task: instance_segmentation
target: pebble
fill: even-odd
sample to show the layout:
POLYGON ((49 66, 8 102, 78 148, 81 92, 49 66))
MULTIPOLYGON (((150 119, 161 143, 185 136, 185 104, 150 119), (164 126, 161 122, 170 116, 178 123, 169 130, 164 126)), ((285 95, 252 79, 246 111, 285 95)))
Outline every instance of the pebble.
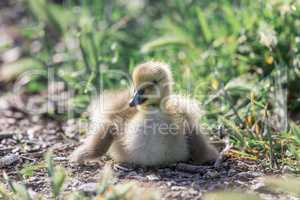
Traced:
POLYGON ((66 161, 69 160, 65 157, 54 157, 53 160, 56 161, 66 161))
POLYGON ((199 193, 198 191, 192 188, 188 190, 188 193, 192 195, 195 195, 199 193))
POLYGON ((243 181, 247 181, 254 177, 252 173, 248 172, 241 172, 236 175, 237 176, 239 180, 243 181))
POLYGON ((232 176, 236 174, 238 172, 234 169, 229 169, 228 174, 228 176, 232 176))
POLYGON ((5 156, 1 158, 0 159, 0 168, 8 166, 12 164, 18 160, 20 158, 15 154, 10 154, 5 156))
POLYGON ((129 168, 124 165, 118 164, 114 164, 113 167, 114 170, 119 171, 121 171, 128 172, 133 170, 129 168))
POLYGON ((14 118, 7 118, 7 123, 10 124, 15 124, 16 123, 16 119, 14 118))
POLYGON ((169 187, 170 187, 175 184, 173 181, 169 181, 165 183, 167 184, 166 185, 169 187))
POLYGON ((95 182, 89 182, 91 183, 86 183, 79 186, 78 189, 79 191, 90 194, 94 194, 96 193, 98 184, 95 182))
POLYGON ((294 171, 291 167, 287 166, 284 166, 281 170, 283 174, 287 174, 294 173, 294 171))
POLYGON ((147 175, 146 178, 151 181, 156 181, 160 179, 158 176, 151 174, 152 175, 147 175))
POLYGON ((270 191, 265 185, 262 181, 259 182, 251 186, 251 189, 256 192, 263 193, 270 193, 270 191))
POLYGON ((208 179, 216 178, 219 177, 219 173, 215 170, 211 170, 209 171, 205 174, 204 174, 203 178, 208 179))
POLYGON ((184 190, 187 188, 180 186, 173 186, 172 185, 171 190, 175 191, 184 190))

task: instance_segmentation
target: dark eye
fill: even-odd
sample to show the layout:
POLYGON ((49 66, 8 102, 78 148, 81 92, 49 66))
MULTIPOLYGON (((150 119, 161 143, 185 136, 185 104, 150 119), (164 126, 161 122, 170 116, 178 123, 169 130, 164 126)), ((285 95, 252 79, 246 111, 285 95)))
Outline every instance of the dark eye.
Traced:
POLYGON ((159 81, 155 80, 154 79, 153 84, 157 84, 158 82, 159 81))
POLYGON ((145 93, 145 89, 141 89, 136 92, 140 95, 143 95, 145 93))

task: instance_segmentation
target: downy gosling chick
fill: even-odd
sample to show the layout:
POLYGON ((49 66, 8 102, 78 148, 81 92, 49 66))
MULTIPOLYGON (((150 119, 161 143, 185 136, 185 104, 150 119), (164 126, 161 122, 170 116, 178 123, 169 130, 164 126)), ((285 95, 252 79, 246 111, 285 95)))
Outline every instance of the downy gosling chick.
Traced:
POLYGON ((200 132, 199 122, 200 109, 195 100, 182 96, 172 94, 172 75, 169 66, 160 62, 151 61, 139 65, 135 68, 132 75, 134 90, 133 96, 130 95, 130 90, 124 90, 116 92, 105 92, 91 104, 91 134, 86 140, 71 156, 72 162, 80 162, 97 158, 101 156, 107 152, 114 161, 124 163, 130 163, 145 166, 157 166, 166 165, 177 162, 190 160, 196 164, 199 164, 216 160, 218 156, 217 150, 209 144, 207 139, 200 132))

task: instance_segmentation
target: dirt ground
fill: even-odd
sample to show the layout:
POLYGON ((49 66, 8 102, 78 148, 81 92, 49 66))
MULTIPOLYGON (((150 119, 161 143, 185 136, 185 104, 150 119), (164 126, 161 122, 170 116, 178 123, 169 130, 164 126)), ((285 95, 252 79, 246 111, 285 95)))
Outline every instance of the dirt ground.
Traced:
MULTIPOLYGON (((88 163, 83 166, 69 163, 67 157, 78 144, 79 139, 85 137, 80 135, 79 122, 73 119, 62 122, 47 118, 40 109, 45 107, 47 103, 46 92, 44 95, 12 94, 8 92, 0 97, 0 155, 2 160, 1 175, 4 170, 12 180, 21 181, 29 188, 36 192, 42 193, 48 198, 50 187, 49 182, 45 168, 35 169, 32 176, 23 176, 25 172, 19 171, 26 166, 38 165, 44 161, 44 155, 47 151, 52 150, 55 164, 65 166, 68 176, 65 186, 65 191, 81 191, 92 194, 95 190, 96 184, 100 179, 101 171, 105 165, 109 165, 113 170, 115 178, 115 183, 130 181, 136 182, 143 187, 151 187, 158 188, 164 199, 200 199, 203 194, 208 191, 214 191, 227 189, 236 191, 253 192, 265 199, 298 199, 281 193, 272 192, 266 188, 260 179, 263 176, 278 173, 264 168, 256 161, 236 159, 234 158, 225 158, 221 165, 216 168, 212 166, 196 166, 186 163, 178 163, 165 168, 145 168, 121 165, 115 164, 107 158, 95 163, 88 163), (34 110, 28 111, 17 106, 20 105, 25 109, 29 103, 34 110), (5 156, 6 163, 3 162, 5 156)), ((1 176, 0 181, 5 183, 5 181, 1 176)))

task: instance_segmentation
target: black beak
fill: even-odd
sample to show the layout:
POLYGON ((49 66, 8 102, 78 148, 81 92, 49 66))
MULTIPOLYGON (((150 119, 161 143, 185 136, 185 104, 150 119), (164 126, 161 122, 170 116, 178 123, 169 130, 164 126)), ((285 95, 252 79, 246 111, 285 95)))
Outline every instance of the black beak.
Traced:
POLYGON ((131 107, 139 105, 145 102, 147 99, 143 97, 144 91, 145 90, 141 89, 136 91, 135 91, 133 96, 132 98, 129 102, 129 106, 131 107))

